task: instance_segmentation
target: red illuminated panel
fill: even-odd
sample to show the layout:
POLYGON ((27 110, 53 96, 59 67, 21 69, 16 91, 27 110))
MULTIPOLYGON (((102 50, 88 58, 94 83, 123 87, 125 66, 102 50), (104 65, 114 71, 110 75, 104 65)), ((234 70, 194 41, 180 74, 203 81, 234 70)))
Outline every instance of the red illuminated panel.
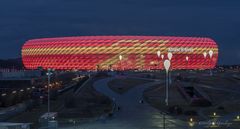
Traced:
POLYGON ((173 57, 171 61, 171 69, 206 69, 215 67, 218 57, 218 48, 216 43, 212 39, 208 38, 182 37, 156 36, 82 36, 78 37, 70 37, 52 38, 36 39, 27 41, 22 48, 22 58, 24 66, 28 69, 35 69, 42 66, 44 69, 51 68, 62 70, 70 70, 74 69, 85 70, 96 70, 96 68, 104 69, 108 69, 110 68, 119 70, 138 69, 143 69, 147 70, 152 69, 163 69, 163 61, 167 59, 167 53, 169 52, 173 53, 173 57), (164 58, 162 58, 157 56, 157 51, 160 51, 164 58), (209 54, 209 51, 214 51, 211 58, 209 54), (202 56, 204 52, 208 53, 206 57, 202 56), (122 60, 118 59, 121 54, 122 60), (190 60, 185 60, 187 56, 190 60))

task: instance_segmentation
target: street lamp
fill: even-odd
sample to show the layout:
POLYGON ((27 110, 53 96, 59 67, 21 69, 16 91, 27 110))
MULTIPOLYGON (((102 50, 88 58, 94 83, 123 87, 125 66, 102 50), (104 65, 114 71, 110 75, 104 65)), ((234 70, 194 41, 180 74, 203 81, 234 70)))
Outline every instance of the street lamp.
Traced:
POLYGON ((161 53, 159 49, 157 52, 158 60, 158 64, 160 67, 160 63, 159 59, 161 55, 161 53))
POLYGON ((194 126, 195 122, 194 123, 193 118, 190 118, 189 122, 189 126, 192 127, 194 126))
POLYGON ((164 55, 162 53, 161 57, 163 61, 164 58, 164 55))
POLYGON ((53 74, 52 71, 55 71, 49 68, 46 74, 48 77, 48 87, 47 85, 48 91, 48 125, 49 123, 49 117, 50 113, 49 115, 50 111, 50 90, 49 86, 50 88, 50 83, 51 75, 53 74))
POLYGON ((188 69, 188 62, 189 58, 190 57, 186 56, 187 67, 188 69))
POLYGON ((213 51, 211 49, 209 52, 210 57, 211 59, 213 55, 213 51))
MULTIPOLYGON (((212 61, 213 51, 211 49, 209 52, 210 62, 211 67, 212 65, 212 61)), ((210 67, 210 74, 212 77, 212 71, 210 67)))
MULTIPOLYGON (((164 58, 164 54, 162 54, 161 56, 162 62, 164 58)), ((164 67, 164 66, 163 65, 163 67, 164 67)))
POLYGON ((121 68, 122 70, 122 57, 123 59, 122 55, 119 55, 119 57, 121 68))
POLYGON ((161 54, 160 50, 158 50, 157 53, 158 58, 159 58, 161 54))
POLYGON ((207 53, 205 52, 203 52, 204 59, 204 63, 203 63, 206 70, 206 65, 205 67, 206 63, 205 64, 206 61, 207 53))
POLYGON ((216 112, 214 112, 213 114, 214 118, 216 116, 216 112))
POLYGON ((170 52, 169 51, 167 55, 169 60, 171 61, 173 54, 170 52))
POLYGON ((164 67, 166 71, 166 97, 165 101, 167 106, 168 106, 168 98, 169 100, 168 96, 169 98, 168 94, 169 80, 168 78, 169 74, 168 76, 170 65, 171 67, 171 63, 170 60, 165 60, 164 63, 164 67))
MULTIPOLYGON (((173 54, 170 52, 168 52, 167 56, 169 61, 171 61, 173 54)), ((171 77, 171 72, 169 72, 169 84, 173 83, 172 82, 171 77)))

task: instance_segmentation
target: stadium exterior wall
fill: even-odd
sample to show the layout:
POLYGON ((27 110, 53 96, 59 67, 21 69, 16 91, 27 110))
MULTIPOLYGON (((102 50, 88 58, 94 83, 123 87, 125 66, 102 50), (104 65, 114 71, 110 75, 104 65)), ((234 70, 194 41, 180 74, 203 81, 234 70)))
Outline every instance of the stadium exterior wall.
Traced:
POLYGON ((173 55, 171 62, 171 69, 207 69, 214 68, 217 62, 218 56, 218 46, 213 40, 209 38, 187 37, 158 36, 157 36, 81 36, 77 37, 70 37, 50 38, 36 39, 27 41, 22 48, 22 59, 24 66, 28 69, 37 69, 39 66, 45 69, 52 68, 62 70, 85 70, 108 69, 122 70, 135 69, 141 69, 145 70, 154 69, 163 69, 163 61, 168 59, 167 54, 170 51, 173 55), (211 58, 208 51, 214 51, 211 58), (161 55, 157 57, 157 51, 161 51, 161 55), (208 54, 205 58, 203 54, 205 52, 208 54), (189 60, 185 60, 187 56, 189 60), (120 55, 123 58, 120 60, 120 55))

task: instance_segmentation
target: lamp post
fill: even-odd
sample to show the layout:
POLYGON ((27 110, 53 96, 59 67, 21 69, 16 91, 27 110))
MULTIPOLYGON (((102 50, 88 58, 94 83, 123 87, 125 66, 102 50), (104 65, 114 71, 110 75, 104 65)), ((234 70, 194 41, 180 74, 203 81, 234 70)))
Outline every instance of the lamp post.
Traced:
POLYGON ((168 91, 169 93, 168 89, 169 85, 169 79, 168 78, 169 74, 167 73, 169 73, 169 69, 171 65, 170 60, 165 60, 164 63, 164 67, 166 71, 166 99, 165 100, 166 106, 168 106, 168 102, 169 96, 168 91))
POLYGON ((53 70, 49 68, 47 73, 46 74, 48 77, 48 87, 47 85, 48 91, 48 124, 49 122, 49 117, 50 113, 49 115, 50 111, 50 87, 49 89, 51 76, 53 73, 52 72, 53 70))
POLYGON ((170 52, 168 52, 168 56, 167 54, 169 61, 171 61, 173 54, 170 52))
MULTIPOLYGON (((164 58, 164 54, 162 54, 161 56, 162 62, 164 58)), ((164 66, 163 65, 163 67, 164 67, 164 66)))
POLYGON ((203 52, 204 59, 204 66, 206 70, 206 66, 205 65, 206 65, 205 61, 206 62, 207 53, 205 52, 203 52))
POLYGON ((189 57, 187 55, 186 57, 187 68, 188 70, 188 63, 189 57))
POLYGON ((123 59, 122 55, 119 55, 120 64, 121 66, 120 65, 121 69, 122 70, 123 70, 122 67, 122 57, 123 59))
POLYGON ((164 55, 162 53, 161 57, 163 61, 164 58, 164 55))
MULTIPOLYGON (((213 51, 211 49, 209 52, 210 62, 211 67, 212 65, 212 61, 213 51)), ((212 71, 210 67, 210 74, 212 77, 212 71)))
POLYGON ((160 63, 159 59, 161 55, 161 53, 159 49, 157 52, 158 60, 158 64, 160 68, 160 63))
MULTIPOLYGON (((167 56, 169 61, 171 61, 173 54, 170 52, 168 52, 167 56)), ((171 72, 169 70, 169 84, 172 84, 171 76, 171 72)))

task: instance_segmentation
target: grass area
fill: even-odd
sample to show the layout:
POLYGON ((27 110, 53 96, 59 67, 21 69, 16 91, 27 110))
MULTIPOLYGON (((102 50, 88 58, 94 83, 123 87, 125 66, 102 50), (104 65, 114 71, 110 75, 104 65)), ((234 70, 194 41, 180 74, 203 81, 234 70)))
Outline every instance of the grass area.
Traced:
POLYGON ((60 116, 60 117, 64 119, 67 118, 74 118, 78 119, 78 118, 82 119, 84 118, 85 119, 99 116, 106 113, 110 112, 112 109, 112 104, 111 99, 96 91, 94 87, 93 88, 93 83, 98 80, 103 78, 94 78, 85 83, 85 84, 77 94, 77 95, 66 98, 65 97, 65 106, 63 110, 61 111, 60 116), (66 102, 66 101, 68 101, 70 102, 66 102))
POLYGON ((111 89, 117 93, 122 94, 123 94, 132 88, 133 88, 139 85, 146 83, 151 82, 151 81, 139 79, 131 78, 118 78, 120 79, 115 79, 109 82, 108 85, 111 89))
POLYGON ((165 71, 161 70, 163 71, 152 72, 154 73, 144 72, 135 72, 128 75, 132 77, 146 78, 151 79, 155 79, 164 78, 165 76, 165 71))
POLYGON ((198 79, 200 84, 204 84, 216 87, 222 88, 226 88, 230 90, 240 90, 240 85, 239 87, 240 81, 231 77, 227 77, 215 76, 210 76, 208 77, 199 77, 198 79))
MULTIPOLYGON (((163 84, 160 85, 157 85, 150 87, 149 88, 145 90, 143 95, 145 100, 152 106, 161 111, 165 112, 169 112, 169 108, 175 106, 177 106, 181 108, 182 109, 182 113, 186 112, 184 111, 189 111, 194 110, 197 108, 189 106, 189 104, 183 97, 178 90, 176 86, 173 86, 175 85, 169 87, 169 104, 170 105, 166 106, 165 99, 166 98, 165 95, 166 92, 165 85, 163 84)), ((180 119, 185 120, 189 120, 190 116, 186 116, 182 114, 177 116, 180 119)), ((175 115, 173 114, 172 114, 173 116, 175 115)), ((193 117, 192 115, 191 117, 193 117)))
MULTIPOLYGON (((209 107, 194 107, 189 105, 175 87, 170 87, 169 95, 170 93, 169 103, 170 107, 174 105, 177 105, 183 109, 183 112, 192 110, 198 112, 202 112, 196 116, 190 116, 182 114, 183 115, 174 115, 178 118, 186 121, 187 120, 191 117, 198 121, 199 120, 205 120, 212 119, 213 113, 216 112, 219 117, 220 117, 236 112, 240 112, 240 98, 238 93, 231 92, 227 91, 201 87, 200 86, 199 84, 203 84, 211 86, 215 88, 221 88, 229 90, 238 91, 239 91, 240 88, 238 84, 240 83, 239 80, 234 79, 228 76, 216 75, 214 76, 197 76, 198 82, 190 82, 191 85, 197 87, 201 88, 203 92, 209 96, 211 100, 213 105, 209 107)), ((144 93, 144 97, 149 104, 158 109, 162 111, 166 111, 169 109, 165 105, 164 98, 165 100, 165 87, 161 88, 158 86, 152 86, 154 87, 149 87, 144 93)), ((238 129, 240 125, 240 122, 234 122, 233 120, 229 120, 232 125, 230 125, 230 127, 238 129)), ((219 128, 223 128, 221 127, 216 127, 219 128)))
MULTIPOLYGON (((79 92, 75 97, 74 92, 74 88, 69 90, 58 96, 59 97, 55 100, 51 100, 51 112, 58 112, 58 118, 59 124, 65 123, 68 118, 71 118, 80 120, 84 120, 99 116, 112 110, 112 105, 111 100, 107 97, 98 92, 94 89, 93 84, 93 83, 98 80, 103 78, 101 77, 96 77, 98 78, 94 78, 85 85, 79 92), (69 104, 67 108, 66 103, 67 99, 71 99, 69 101, 74 102, 69 104)), ((40 116, 47 112, 47 102, 43 104, 41 104, 32 109, 17 115, 13 117, 8 120, 10 122, 20 122, 33 123, 33 127, 34 129, 39 127, 39 125, 38 120, 40 116)))
POLYGON ((210 97, 213 101, 213 106, 210 107, 203 110, 203 112, 206 116, 210 115, 214 112, 215 112, 221 116, 226 115, 230 113, 236 112, 240 112, 240 103, 239 94, 232 93, 221 91, 219 91, 211 89, 204 89, 204 90, 210 97))
MULTIPOLYGON (((28 110, 17 115, 9 119, 8 122, 12 122, 33 123, 33 128, 37 128, 39 125, 38 120, 40 117, 42 115, 47 112, 47 101, 46 103, 40 104, 33 108, 34 109, 28 110)), ((72 90, 70 90, 66 92, 59 96, 57 100, 51 100, 50 107, 51 108, 50 111, 53 112, 58 112, 60 111, 62 106, 63 106, 63 102, 64 98, 72 94, 72 90)))

